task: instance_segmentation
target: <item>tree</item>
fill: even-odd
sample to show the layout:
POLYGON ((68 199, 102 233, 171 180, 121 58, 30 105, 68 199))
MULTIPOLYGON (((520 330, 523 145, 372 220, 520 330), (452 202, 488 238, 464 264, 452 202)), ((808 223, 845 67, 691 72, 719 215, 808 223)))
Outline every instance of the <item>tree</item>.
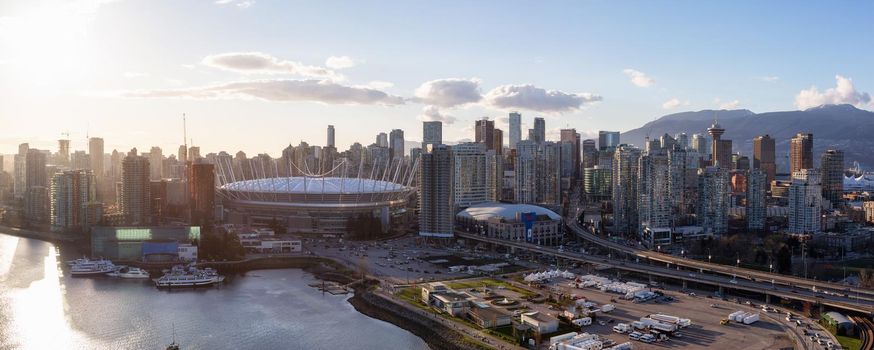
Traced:
POLYGON ((863 288, 874 288, 874 271, 868 268, 864 268, 860 270, 859 277, 859 286, 863 288))

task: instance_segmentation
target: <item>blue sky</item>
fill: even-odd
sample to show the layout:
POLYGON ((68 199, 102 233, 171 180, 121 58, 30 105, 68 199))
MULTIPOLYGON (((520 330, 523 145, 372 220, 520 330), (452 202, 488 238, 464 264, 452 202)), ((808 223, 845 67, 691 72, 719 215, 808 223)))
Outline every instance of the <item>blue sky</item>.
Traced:
POLYGON ((107 148, 146 149, 157 144, 171 154, 182 141, 180 114, 188 113, 190 137, 207 152, 222 150, 278 154, 288 143, 324 144, 326 125, 335 124, 341 150, 353 142, 372 143, 376 133, 402 128, 410 140, 420 140, 422 119, 442 119, 447 142, 473 137, 473 121, 484 116, 498 119, 498 127, 505 127, 507 111, 520 110, 526 125, 536 116, 547 117, 547 128, 555 135, 558 128, 571 127, 589 135, 601 129, 626 131, 662 115, 681 111, 717 108, 745 108, 758 112, 804 108, 823 103, 851 103, 861 108, 874 109, 868 92, 874 90, 872 2, 730 1, 581 1, 303 2, 256 0, 182 1, 85 0, 63 1, 0 1, 0 131, 0 152, 13 153, 20 142, 30 141, 33 147, 55 149, 61 133, 69 130, 75 149, 84 149, 86 134, 106 138, 107 148))

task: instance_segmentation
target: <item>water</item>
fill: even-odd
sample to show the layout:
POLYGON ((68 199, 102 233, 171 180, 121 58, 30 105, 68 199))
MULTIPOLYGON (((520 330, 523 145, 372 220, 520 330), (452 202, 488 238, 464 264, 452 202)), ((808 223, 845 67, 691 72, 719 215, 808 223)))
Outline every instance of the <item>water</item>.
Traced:
POLYGON ((62 262, 55 247, 50 243, 0 234, 0 349, 163 349, 171 342, 175 323, 176 339, 184 349, 426 349, 427 345, 418 337, 391 324, 359 314, 346 300, 349 296, 335 296, 322 293, 307 285, 317 281, 310 275, 297 269, 252 271, 222 286, 211 289, 160 291, 149 281, 70 277, 61 268, 62 262))

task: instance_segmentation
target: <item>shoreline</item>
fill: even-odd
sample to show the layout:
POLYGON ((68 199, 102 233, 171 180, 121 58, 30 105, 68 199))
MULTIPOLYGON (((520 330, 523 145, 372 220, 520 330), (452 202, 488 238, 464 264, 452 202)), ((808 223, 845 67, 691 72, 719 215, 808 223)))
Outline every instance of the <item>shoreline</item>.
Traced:
MULTIPOLYGON (((360 313, 369 317, 387 322, 399 328, 406 330, 420 338, 433 350, 477 350, 490 348, 471 340, 446 325, 427 318, 418 317, 408 309, 370 290, 378 281, 369 278, 365 284, 354 277, 355 272, 349 269, 341 262, 333 258, 309 255, 283 256, 254 258, 240 261, 220 262, 202 262, 198 265, 215 268, 223 272, 242 273, 251 271, 277 269, 300 269, 314 276, 316 279, 350 285, 354 291, 353 295, 346 300, 360 313)), ((0 233, 28 239, 33 239, 59 245, 78 244, 76 239, 62 240, 53 239, 53 234, 48 235, 22 230, 9 231, 7 227, 0 227, 0 233)), ((119 261, 119 263, 140 267, 149 270, 159 270, 169 265, 165 263, 151 264, 133 261, 119 261)))

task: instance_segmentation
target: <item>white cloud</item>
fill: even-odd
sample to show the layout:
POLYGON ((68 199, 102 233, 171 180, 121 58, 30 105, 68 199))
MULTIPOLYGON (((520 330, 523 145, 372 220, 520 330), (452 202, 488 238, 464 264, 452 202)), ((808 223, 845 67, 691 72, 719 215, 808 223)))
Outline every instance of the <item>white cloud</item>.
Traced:
POLYGON ((717 104, 719 109, 722 109, 729 110, 738 108, 740 104, 740 101, 736 99, 732 101, 722 102, 721 99, 717 98, 713 100, 715 104, 717 104))
POLYGON ((368 83, 368 86, 375 89, 385 89, 390 88, 394 86, 394 83, 385 81, 372 81, 368 83))
POLYGON ((327 78, 336 78, 337 74, 333 71, 324 67, 306 65, 301 63, 287 60, 282 60, 268 54, 260 52, 234 52, 207 56, 202 60, 202 64, 212 67, 235 72, 251 74, 294 74, 308 77, 327 78))
POLYGON ((655 80, 649 77, 644 73, 640 71, 633 69, 629 68, 622 71, 626 76, 630 78, 631 83, 639 87, 649 87, 655 84, 655 80))
POLYGON ((241 9, 246 9, 254 5, 257 2, 254 0, 216 0, 214 4, 222 5, 226 5, 233 4, 237 7, 241 9))
POLYGON ((440 121, 444 124, 450 125, 454 123, 457 119, 453 116, 441 113, 438 107, 432 105, 428 105, 422 109, 422 113, 419 117, 420 120, 425 121, 440 121))
POLYGON ((673 109, 682 106, 686 106, 690 105, 690 101, 680 101, 680 100, 676 98, 671 98, 673 99, 668 100, 662 104, 662 108, 665 109, 673 109))
POLYGON ((471 79, 449 78, 429 81, 424 83, 416 89, 415 94, 416 100, 423 103, 440 107, 448 108, 481 101, 482 97, 479 87, 480 82, 477 78, 471 79))
POLYGON ((763 76, 755 78, 762 81, 771 83, 776 82, 780 79, 778 76, 763 76))
POLYGON ((341 69, 350 68, 355 66, 359 63, 348 56, 331 56, 326 60, 325 65, 330 68, 335 69, 341 69))
POLYGON ((503 109, 517 108, 541 112, 565 112, 579 109, 585 104, 596 102, 602 100, 601 96, 589 93, 567 93, 556 90, 547 90, 528 84, 523 85, 505 85, 494 88, 484 96, 487 105, 503 109))
POLYGON ((231 82, 208 86, 183 89, 172 89, 123 92, 121 96, 139 98, 185 98, 204 99, 253 98, 267 101, 280 102, 308 101, 329 104, 386 105, 397 105, 405 103, 403 98, 385 93, 379 90, 363 87, 352 87, 325 80, 300 80, 279 79, 275 80, 262 80, 231 82))
POLYGON ((826 104, 849 104, 858 107, 863 108, 872 101, 870 94, 866 92, 857 91, 851 78, 847 78, 840 75, 835 75, 836 87, 828 89, 820 93, 814 85, 808 89, 800 91, 795 98, 795 106, 802 110, 826 104))

